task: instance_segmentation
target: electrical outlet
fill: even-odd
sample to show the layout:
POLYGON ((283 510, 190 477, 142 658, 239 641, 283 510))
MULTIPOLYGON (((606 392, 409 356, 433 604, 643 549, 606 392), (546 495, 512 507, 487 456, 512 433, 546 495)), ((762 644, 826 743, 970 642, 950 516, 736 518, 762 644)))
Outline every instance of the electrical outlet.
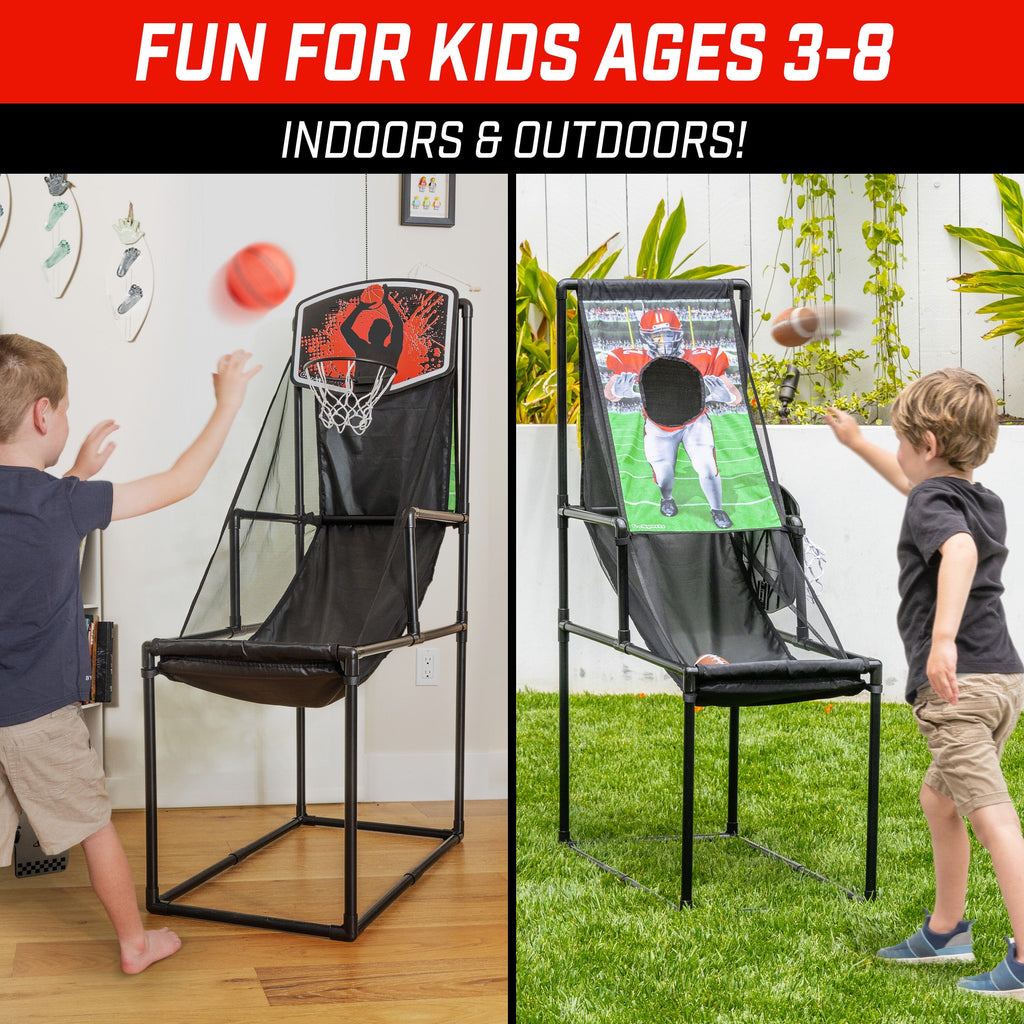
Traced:
POLYGON ((417 662, 416 685, 438 685, 438 654, 437 649, 428 647, 417 647, 417 662))

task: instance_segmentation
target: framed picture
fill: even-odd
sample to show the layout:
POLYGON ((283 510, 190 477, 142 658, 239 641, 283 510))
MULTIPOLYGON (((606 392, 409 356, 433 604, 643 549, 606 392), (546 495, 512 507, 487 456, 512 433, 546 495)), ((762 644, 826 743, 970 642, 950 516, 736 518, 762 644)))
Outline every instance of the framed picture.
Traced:
POLYGON ((455 174, 437 174, 426 172, 401 175, 401 225, 452 227, 455 221, 455 174))

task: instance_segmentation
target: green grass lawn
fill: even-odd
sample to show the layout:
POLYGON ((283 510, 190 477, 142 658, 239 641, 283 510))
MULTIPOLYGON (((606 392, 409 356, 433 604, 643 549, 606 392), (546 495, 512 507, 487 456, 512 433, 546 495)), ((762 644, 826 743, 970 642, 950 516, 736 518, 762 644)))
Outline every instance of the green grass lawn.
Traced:
MULTIPOLYGON (((916 796, 929 756, 905 704, 883 704, 878 896, 874 901, 850 900, 839 887, 812 880, 735 839, 698 841, 694 857, 694 905, 679 911, 679 841, 656 838, 680 833, 683 700, 673 696, 573 696, 571 835, 589 852, 635 878, 645 889, 630 887, 558 842, 557 696, 522 692, 517 695, 516 825, 516 1021, 585 1024, 665 1024, 669 1021, 739 1022, 886 1022, 1021 1021, 1024 1007, 1012 1000, 972 996, 957 989, 956 978, 989 969, 1004 957, 1009 924, 986 852, 974 842, 967 916, 975 918, 975 964, 912 968, 879 962, 873 952, 915 932, 934 896, 929 839, 916 796)), ((856 702, 811 703, 741 710, 739 824, 742 833, 852 889, 863 888, 868 706, 856 702)), ((717 833, 725 823, 727 710, 707 707, 697 713, 696 831, 717 833)), ((1016 799, 1024 765, 1021 741, 1010 739, 1003 768, 1016 799)))

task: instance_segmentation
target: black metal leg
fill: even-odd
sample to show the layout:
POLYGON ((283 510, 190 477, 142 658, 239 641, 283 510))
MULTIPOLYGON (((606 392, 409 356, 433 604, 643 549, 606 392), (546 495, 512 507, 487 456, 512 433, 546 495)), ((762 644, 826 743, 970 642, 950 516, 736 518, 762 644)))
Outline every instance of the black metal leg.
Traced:
POLYGON ((557 507, 557 550, 559 598, 558 604, 559 646, 559 842, 570 843, 569 816, 569 726, 568 633, 561 625, 568 620, 568 521, 561 512, 568 504, 568 463, 566 450, 568 431, 567 409, 566 314, 567 292, 574 282, 560 281, 557 286, 556 347, 556 389, 557 507))
POLYGON ((725 831, 726 835, 735 836, 739 834, 738 821, 738 771, 739 749, 739 706, 730 708, 728 768, 728 810, 725 831))
POLYGON ((870 700, 868 799, 865 899, 874 899, 877 893, 876 877, 880 759, 881 680, 881 668, 872 671, 873 690, 870 700))
POLYGON ((465 714, 466 692, 466 645, 467 637, 465 631, 456 635, 456 697, 455 720, 455 778, 453 831, 461 837, 464 833, 465 769, 465 714))
POLYGON ((151 910, 159 900, 158 874, 157 797, 155 728, 155 660, 147 645, 143 647, 144 732, 145 817, 146 833, 146 907, 151 910))
POLYGON ((559 818, 559 829, 558 838, 560 842, 570 842, 569 789, 569 704, 568 681, 568 634, 561 630, 559 642, 559 818))
POLYGON ((558 702, 559 726, 559 842, 567 843, 571 841, 570 829, 569 790, 570 755, 569 730, 570 713, 569 700, 569 632, 561 626, 568 620, 568 594, 567 519, 559 515, 558 526, 558 546, 559 596, 558 623, 559 698, 558 702))
POLYGON ((296 818, 302 818, 307 815, 306 795, 306 749, 305 708, 296 708, 296 818))
POLYGON ((680 907, 692 905, 694 823, 693 803, 694 795, 695 704, 687 699, 684 711, 684 750, 682 846, 680 907))
POLYGON ((357 735, 358 685, 358 675, 346 676, 345 711, 345 797, 344 820, 344 850, 345 866, 344 889, 345 894, 344 929, 353 939, 358 934, 357 879, 358 864, 357 855, 358 821, 357 788, 358 739, 357 735))

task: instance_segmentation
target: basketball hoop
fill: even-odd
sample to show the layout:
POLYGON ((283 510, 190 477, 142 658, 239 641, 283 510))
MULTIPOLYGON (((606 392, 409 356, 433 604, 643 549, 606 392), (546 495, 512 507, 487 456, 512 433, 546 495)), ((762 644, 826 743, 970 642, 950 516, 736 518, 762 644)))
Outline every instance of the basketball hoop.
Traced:
POLYGON ((350 430, 357 435, 362 435, 371 423, 373 410, 397 372, 393 366, 362 357, 354 359, 339 359, 336 355, 311 359, 303 365, 300 374, 303 382, 317 395, 320 422, 325 429, 335 428, 340 432, 350 430), (356 362, 374 363, 377 367, 372 380, 359 380, 354 373, 356 362), (338 361, 347 362, 345 376, 329 379, 324 364, 338 361))
POLYGON ((362 434, 369 428, 375 407, 385 394, 397 396, 401 390, 422 385, 452 371, 456 322, 459 306, 458 294, 447 286, 401 278, 346 284, 312 296, 297 304, 293 326, 291 377, 296 384, 314 391, 318 399, 318 417, 323 428, 362 434))

